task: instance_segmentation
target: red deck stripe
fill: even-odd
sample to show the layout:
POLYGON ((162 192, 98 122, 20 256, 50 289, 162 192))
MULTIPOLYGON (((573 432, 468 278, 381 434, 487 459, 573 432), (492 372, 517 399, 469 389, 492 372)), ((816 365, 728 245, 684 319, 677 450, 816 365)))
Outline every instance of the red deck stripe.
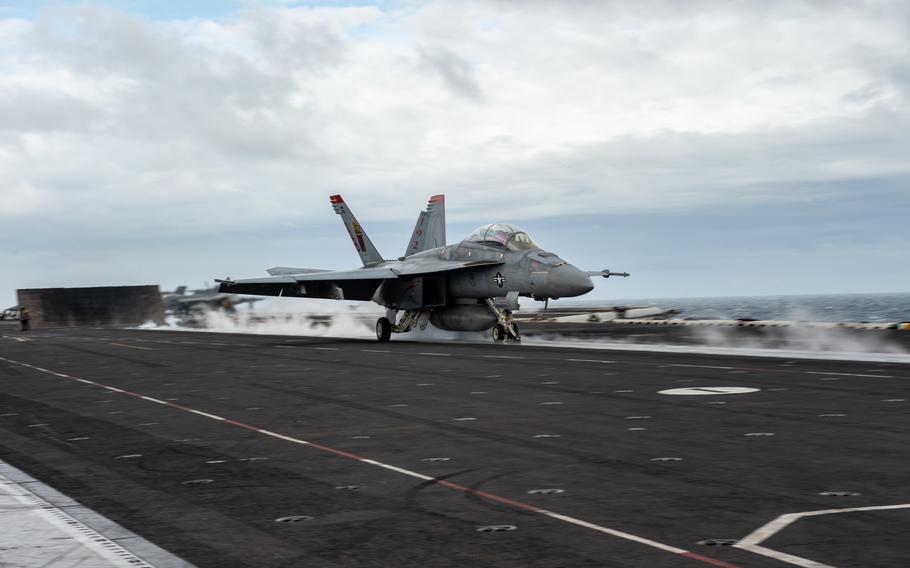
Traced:
POLYGON ((435 483, 460 491, 478 496, 483 498, 501 503, 516 508, 526 510, 531 512, 538 513, 542 511, 540 508, 493 494, 477 490, 470 488, 444 480, 435 480, 435 483))
POLYGON ((743 568, 739 565, 730 563, 717 559, 691 552, 687 552, 680 555, 709 564, 723 568, 743 568))

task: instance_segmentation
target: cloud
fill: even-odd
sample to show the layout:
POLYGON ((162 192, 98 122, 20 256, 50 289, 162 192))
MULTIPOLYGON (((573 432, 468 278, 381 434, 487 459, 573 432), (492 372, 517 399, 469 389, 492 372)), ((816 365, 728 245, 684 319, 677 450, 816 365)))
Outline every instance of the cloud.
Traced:
POLYGON ((0 19, 0 193, 7 230, 38 219, 75 239, 97 242, 128 234, 199 236, 241 230, 256 231, 324 218, 327 196, 340 191, 373 219, 408 223, 428 194, 446 192, 452 221, 494 217, 522 219, 559 215, 691 211, 730 202, 783 203, 825 199, 831 183, 907 180, 910 168, 903 151, 910 143, 909 5, 899 1, 850 2, 774 1, 758 4, 649 2, 645 3, 417 1, 384 8, 259 5, 219 18, 153 19, 100 4, 44 9, 33 19, 0 19))
POLYGON ((46 210, 50 204, 50 196, 45 192, 39 190, 25 183, 21 182, 13 186, 0 186, 0 219, 32 215, 46 210))
POLYGON ((436 48, 431 50, 419 49, 420 58, 427 67, 437 72, 448 88, 454 93, 474 101, 481 102, 483 98, 483 94, 469 63, 453 52, 440 48, 436 48))

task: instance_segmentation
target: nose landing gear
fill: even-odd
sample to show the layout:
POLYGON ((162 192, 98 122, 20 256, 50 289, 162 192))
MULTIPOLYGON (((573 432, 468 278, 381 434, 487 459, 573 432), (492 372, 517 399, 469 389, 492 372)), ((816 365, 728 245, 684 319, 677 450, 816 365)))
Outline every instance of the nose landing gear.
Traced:
POLYGON ((496 316, 497 321, 492 330, 492 337, 494 341, 498 343, 502 342, 519 343, 521 342, 518 326, 514 321, 512 315, 512 311, 508 309, 500 309, 496 307, 495 302, 491 299, 487 297, 486 303, 496 316))
POLYGON ((492 330, 492 337, 494 341, 498 343, 505 342, 509 342, 520 343, 521 341, 520 335, 518 331, 518 325, 512 320, 510 331, 506 326, 497 323, 492 330))

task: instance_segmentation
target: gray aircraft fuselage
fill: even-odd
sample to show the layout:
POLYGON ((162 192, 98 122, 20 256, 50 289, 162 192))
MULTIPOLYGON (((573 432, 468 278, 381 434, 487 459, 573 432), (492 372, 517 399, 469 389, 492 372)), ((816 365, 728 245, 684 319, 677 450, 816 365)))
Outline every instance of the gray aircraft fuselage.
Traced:
POLYGON ((416 253, 403 260, 386 261, 375 266, 396 269, 426 266, 438 267, 449 261, 478 261, 499 262, 503 264, 485 265, 454 271, 384 282, 372 300, 390 309, 418 309, 430 307, 441 307, 448 302, 428 304, 425 290, 428 282, 416 282, 418 278, 433 279, 439 293, 430 295, 440 300, 451 299, 477 300, 508 296, 510 292, 540 300, 551 298, 572 297, 582 295, 592 290, 594 285, 588 275, 553 253, 538 249, 516 251, 488 242, 481 243, 465 241, 416 253))

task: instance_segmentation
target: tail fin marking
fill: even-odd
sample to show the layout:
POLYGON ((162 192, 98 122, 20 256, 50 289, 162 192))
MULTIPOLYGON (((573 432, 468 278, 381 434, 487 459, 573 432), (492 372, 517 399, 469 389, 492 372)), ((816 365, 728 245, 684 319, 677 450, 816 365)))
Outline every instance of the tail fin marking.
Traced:
POLYGON ((430 198, 426 210, 420 213, 404 256, 408 256, 426 250, 446 245, 445 204, 444 195, 435 195, 430 198))
POLYGON ((336 213, 341 216, 353 244, 365 266, 375 264, 383 261, 382 257, 369 238, 340 195, 330 196, 330 201, 336 213))

